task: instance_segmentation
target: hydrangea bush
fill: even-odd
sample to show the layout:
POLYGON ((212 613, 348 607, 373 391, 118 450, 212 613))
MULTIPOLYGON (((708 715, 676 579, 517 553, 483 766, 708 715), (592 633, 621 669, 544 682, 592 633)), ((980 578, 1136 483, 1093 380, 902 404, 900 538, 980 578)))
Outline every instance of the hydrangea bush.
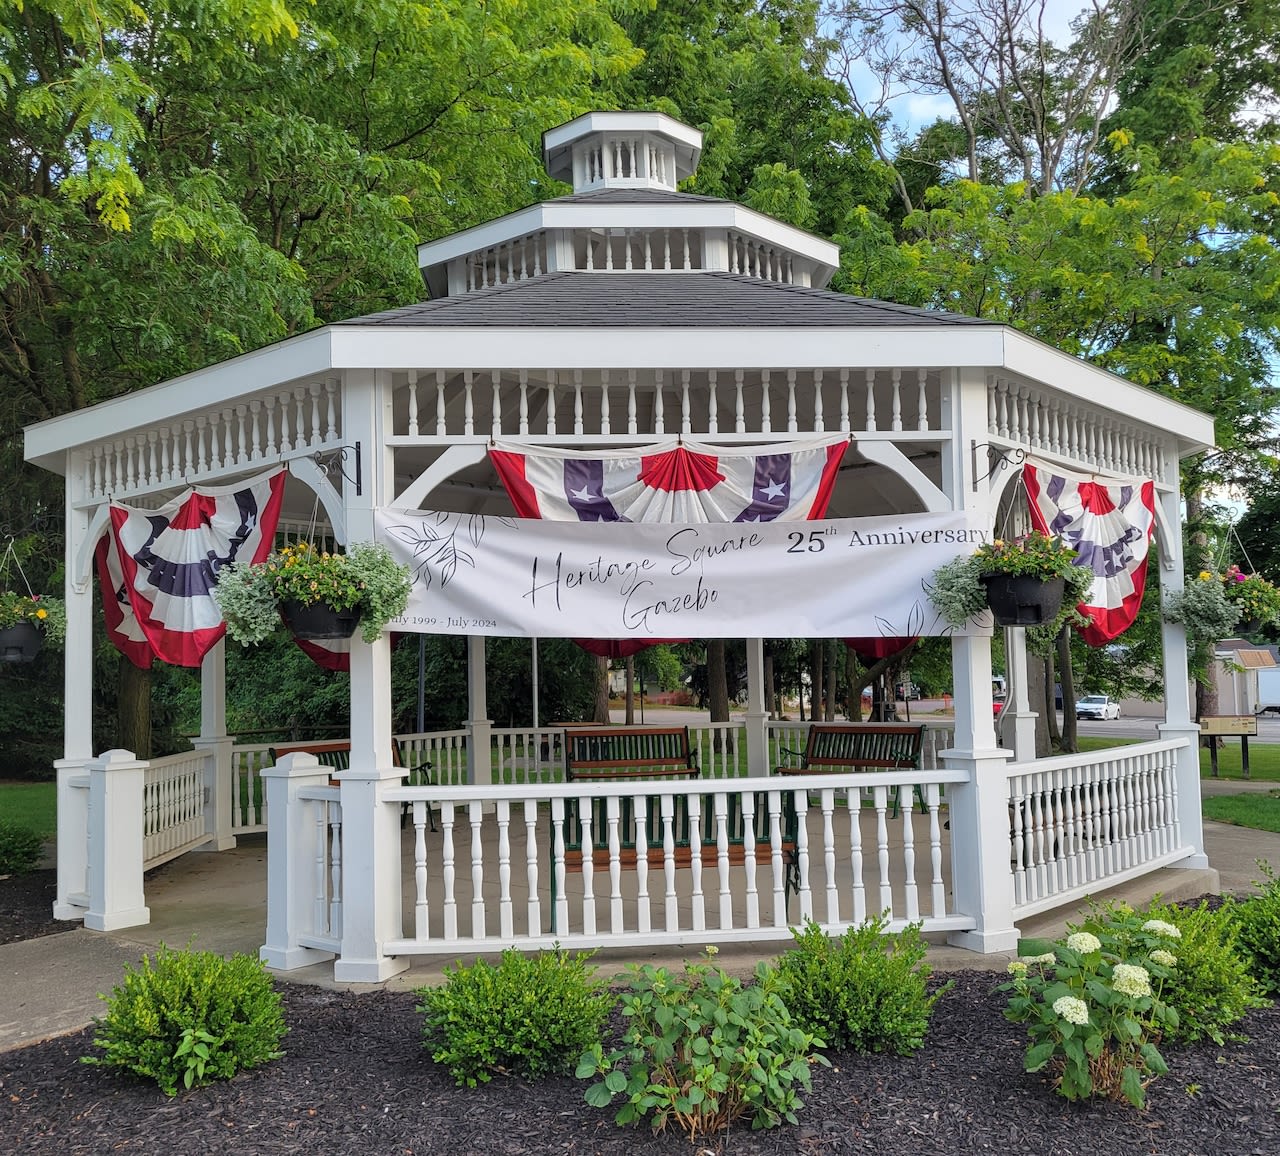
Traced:
POLYGON ((1023 941, 1024 956, 1009 965, 1010 980, 999 989, 1009 994, 1005 1018, 1028 1025, 1029 1041, 1024 1067, 1028 1072, 1055 1071, 1057 1090, 1070 1101, 1099 1097, 1127 1100, 1137 1108, 1144 1106, 1146 1083, 1168 1069, 1156 1042, 1179 1023, 1177 1012, 1162 999, 1162 988, 1177 967, 1173 949, 1180 934, 1174 925, 1152 918, 1139 926, 1135 937, 1127 926, 1123 937, 1114 936, 1105 923, 1095 931, 1075 928, 1062 942, 1023 941))

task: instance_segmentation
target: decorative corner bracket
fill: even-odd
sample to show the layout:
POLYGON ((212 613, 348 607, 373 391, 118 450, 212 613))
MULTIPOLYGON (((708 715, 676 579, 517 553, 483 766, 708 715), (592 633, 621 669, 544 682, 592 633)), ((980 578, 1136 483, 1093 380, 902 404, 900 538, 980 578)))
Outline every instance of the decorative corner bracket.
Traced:
POLYGON ((980 482, 989 478, 994 474, 997 468, 1002 469, 1020 466, 1024 464, 1027 456, 1026 451, 1020 448, 997 449, 989 443, 978 443, 971 439, 971 455, 972 491, 977 493, 980 482), (986 471, 980 474, 978 470, 978 453, 979 449, 994 450, 997 456, 986 471))
POLYGON ((358 441, 352 446, 342 446, 313 454, 312 459, 315 463, 327 476, 339 471, 344 479, 355 485, 355 496, 362 496, 362 444, 358 441), (349 458, 353 461, 354 477, 348 474, 346 464, 349 458))

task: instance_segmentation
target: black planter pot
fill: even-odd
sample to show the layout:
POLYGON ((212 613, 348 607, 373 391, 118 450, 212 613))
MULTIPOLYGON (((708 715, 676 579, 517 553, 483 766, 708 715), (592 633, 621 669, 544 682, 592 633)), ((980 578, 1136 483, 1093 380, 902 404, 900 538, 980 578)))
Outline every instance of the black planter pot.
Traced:
POLYGON ((1246 637, 1256 634, 1262 629, 1262 619, 1254 618, 1249 619, 1242 619, 1237 625, 1236 630, 1239 635, 1246 637))
POLYGON ((43 645, 43 631, 32 623, 24 621, 0 630, 0 661, 10 663, 28 663, 34 660, 43 645))
POLYGON ((1043 625, 1051 622, 1060 611, 1064 592, 1064 579, 1058 578, 1046 581, 1032 577, 990 573, 979 576, 986 590, 988 604, 997 625, 1022 627, 1043 625))
POLYGON ((327 640, 351 638, 359 622, 359 612, 355 610, 337 610, 323 603, 305 604, 291 599, 279 603, 279 611, 283 620, 295 637, 305 640, 327 640))

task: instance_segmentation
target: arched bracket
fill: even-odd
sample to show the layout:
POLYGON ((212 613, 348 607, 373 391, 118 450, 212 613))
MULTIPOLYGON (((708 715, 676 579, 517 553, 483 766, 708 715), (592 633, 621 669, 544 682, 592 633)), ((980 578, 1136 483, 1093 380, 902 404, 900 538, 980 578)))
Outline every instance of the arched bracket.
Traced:
POLYGON ((352 446, 345 445, 314 453, 310 460, 327 476, 339 471, 343 478, 354 485, 356 497, 362 496, 362 444, 358 441, 352 446), (354 477, 347 472, 347 463, 350 459, 353 465, 354 477))
POLYGON ((394 508, 410 510, 418 509, 425 498, 435 487, 448 479, 459 470, 484 461, 488 451, 486 444, 473 443, 451 446, 425 471, 414 480, 391 504, 394 508))
POLYGON ((342 496, 329 479, 329 470, 313 457, 293 459, 289 464, 290 472, 315 492, 328 517, 335 539, 343 544, 347 543, 346 514, 342 496))
POLYGON ((886 441, 858 439, 855 436, 854 443, 858 451, 865 460, 881 465, 901 478, 921 500, 927 512, 945 512, 953 508, 950 500, 902 451, 897 445, 886 441))
POLYGON ((977 494, 980 482, 991 477, 997 469, 1006 469, 1023 465, 1027 456, 1026 451, 1021 448, 997 449, 989 443, 978 443, 971 439, 971 451, 972 491, 977 494), (978 453, 980 449, 995 450, 997 456, 985 472, 978 473, 978 453))

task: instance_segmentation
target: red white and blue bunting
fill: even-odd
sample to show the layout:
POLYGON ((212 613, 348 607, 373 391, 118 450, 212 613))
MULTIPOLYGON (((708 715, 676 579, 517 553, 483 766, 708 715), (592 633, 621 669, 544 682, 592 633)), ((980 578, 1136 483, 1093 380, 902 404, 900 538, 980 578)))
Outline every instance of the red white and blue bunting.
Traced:
POLYGON ((1091 622, 1079 631, 1088 645, 1099 647, 1121 635, 1136 619, 1142 600, 1155 517, 1154 486, 1152 480, 1134 479, 1102 481, 1071 473, 1053 465, 1028 462, 1023 469, 1023 479, 1028 493, 1032 523, 1041 532, 1058 536, 1078 552, 1077 565, 1090 568, 1095 578, 1088 597, 1077 607, 1091 622))
POLYGON ((532 448, 520 443, 498 441, 489 456, 520 517, 562 521, 662 523, 720 523, 818 519, 824 517, 848 441, 848 435, 834 435, 801 443, 733 448, 673 439, 639 448, 610 451, 579 451, 551 448, 532 448))
POLYGON ((138 667, 150 667, 153 657, 175 665, 196 666, 225 633, 225 622, 211 595, 220 568, 238 560, 262 561, 271 551, 286 478, 284 469, 276 469, 243 483, 225 487, 189 489, 157 510, 138 510, 114 502, 109 506, 110 529, 97 546, 96 554, 108 634, 114 644, 138 667))

